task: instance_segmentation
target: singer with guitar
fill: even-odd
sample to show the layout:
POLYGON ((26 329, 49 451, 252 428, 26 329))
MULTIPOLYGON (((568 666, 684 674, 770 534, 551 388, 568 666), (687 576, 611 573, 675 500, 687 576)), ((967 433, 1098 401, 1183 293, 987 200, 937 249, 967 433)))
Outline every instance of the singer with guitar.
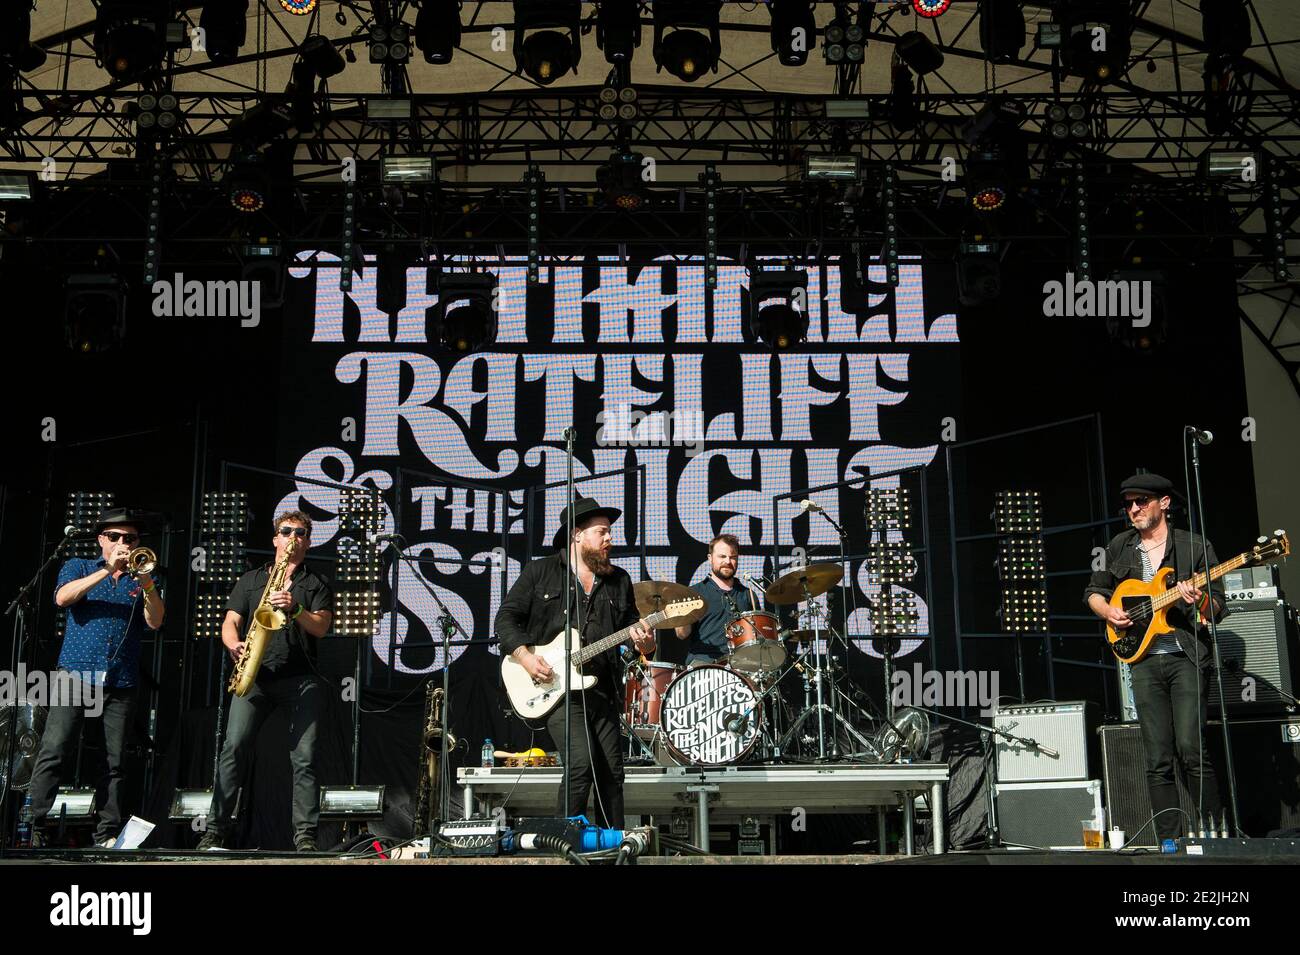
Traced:
MULTIPOLYGON (((525 567, 501 604, 495 624, 503 658, 503 678, 519 715, 529 715, 518 703, 514 687, 526 671, 525 683, 539 690, 529 700, 545 713, 546 726, 557 748, 565 744, 563 693, 541 702, 547 686, 568 689, 570 681, 562 680, 563 642, 553 639, 565 631, 565 575, 573 573, 571 626, 581 634, 581 646, 590 646, 623 630, 638 652, 649 655, 656 648, 653 636, 639 621, 632 581, 626 571, 610 563, 611 525, 622 513, 618 509, 603 507, 591 498, 579 497, 574 501, 574 537, 567 542, 568 507, 561 512, 555 555, 534 560, 525 567), (560 645, 559 653, 542 647, 552 643, 560 645)), ((584 663, 581 673, 595 679, 588 688, 573 687, 569 755, 571 800, 566 806, 563 786, 558 797, 558 812, 567 816, 585 813, 593 785, 596 793, 596 812, 587 816, 602 827, 624 827, 622 739, 619 722, 618 651, 613 644, 584 663)))
MULTIPOLYGON (((1201 537, 1171 526, 1168 515, 1174 485, 1167 479, 1152 473, 1137 473, 1120 485, 1124 512, 1133 526, 1114 537, 1107 546, 1104 566, 1093 573, 1084 596, 1089 607, 1115 633, 1135 634, 1140 638, 1148 628, 1149 611, 1132 610, 1142 619, 1132 619, 1127 609, 1111 598, 1125 580, 1150 581, 1168 567, 1179 598, 1167 612, 1166 624, 1173 630, 1153 636, 1145 652, 1116 653, 1130 662, 1134 699, 1146 754, 1146 776, 1159 839, 1177 838, 1198 820, 1183 820, 1174 776, 1176 755, 1186 772, 1188 789, 1200 802, 1202 815, 1221 816, 1219 789, 1213 767, 1206 758, 1203 745, 1209 674, 1213 657, 1205 621, 1212 613, 1216 622, 1225 614, 1223 589, 1212 582, 1204 590, 1192 585, 1191 578, 1207 569, 1201 537)), ((1205 544, 1210 568, 1218 563, 1212 545, 1205 544)))
POLYGON ((703 617, 695 624, 674 628, 678 639, 689 640, 687 664, 716 662, 726 657, 730 649, 726 631, 729 624, 742 613, 761 610, 749 588, 737 585, 736 578, 739 554, 739 541, 733 534, 720 534, 710 542, 708 554, 711 573, 693 587, 703 598, 707 608, 703 617))

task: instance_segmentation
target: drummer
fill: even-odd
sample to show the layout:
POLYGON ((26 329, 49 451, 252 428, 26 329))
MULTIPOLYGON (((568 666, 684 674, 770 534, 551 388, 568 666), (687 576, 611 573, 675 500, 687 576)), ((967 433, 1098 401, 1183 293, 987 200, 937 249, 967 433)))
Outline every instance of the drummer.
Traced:
POLYGON ((736 581, 739 552, 739 541, 733 534, 720 534, 711 541, 709 547, 710 573, 692 588, 705 600, 706 608, 705 615, 694 624, 675 628, 676 637, 689 641, 687 665, 712 662, 726 657, 730 650, 725 628, 740 614, 761 610, 750 590, 736 581))

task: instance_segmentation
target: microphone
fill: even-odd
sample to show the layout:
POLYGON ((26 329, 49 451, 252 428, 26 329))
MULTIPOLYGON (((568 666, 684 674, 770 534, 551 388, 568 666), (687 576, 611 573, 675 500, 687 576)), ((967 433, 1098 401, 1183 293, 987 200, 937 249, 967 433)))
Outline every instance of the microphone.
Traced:
POLYGON ((89 529, 79 527, 73 524, 69 524, 64 527, 63 531, 65 539, 83 536, 87 536, 91 533, 89 529))
POLYGON ((809 499, 805 499, 800 502, 801 511, 806 512, 812 511, 815 512, 823 512, 824 508, 809 499))
POLYGON ((1185 433, 1194 435, 1199 444, 1205 446, 1211 444, 1214 438, 1212 432, 1198 429, 1194 426, 1185 426, 1185 433))
POLYGON ((747 714, 733 714, 724 715, 724 729, 729 733, 736 736, 742 736, 747 732, 749 725, 749 719, 747 714))
POLYGON ((402 535, 394 533, 382 534, 372 537, 371 544, 380 544, 404 541, 402 535))

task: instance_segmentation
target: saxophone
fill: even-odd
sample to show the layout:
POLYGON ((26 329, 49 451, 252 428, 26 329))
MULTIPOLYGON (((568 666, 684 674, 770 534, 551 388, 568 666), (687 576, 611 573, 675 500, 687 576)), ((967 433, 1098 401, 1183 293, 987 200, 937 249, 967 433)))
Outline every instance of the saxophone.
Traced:
POLYGON ((283 628, 288 621, 284 612, 271 606, 268 602, 269 594, 283 589, 288 572, 288 565, 298 546, 298 542, 295 537, 288 542, 283 557, 274 567, 270 575, 246 635, 244 651, 236 663, 227 689, 244 698, 253 686, 264 655, 274 632, 283 628))
MULTIPOLYGON (((443 688, 430 679, 426 685, 425 718, 419 757, 419 775, 413 822, 412 838, 420 838, 429 834, 431 827, 431 817, 435 810, 435 803, 441 806, 440 763, 442 748, 442 717, 445 700, 443 688)), ((448 749, 454 749, 456 742, 455 736, 448 733, 448 749)))

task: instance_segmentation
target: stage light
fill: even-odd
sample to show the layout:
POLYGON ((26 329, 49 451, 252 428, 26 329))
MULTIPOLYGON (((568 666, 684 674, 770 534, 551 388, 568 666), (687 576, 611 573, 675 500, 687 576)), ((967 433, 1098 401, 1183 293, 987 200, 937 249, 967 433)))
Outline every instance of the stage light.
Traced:
POLYGON ((255 154, 237 158, 221 183, 233 210, 243 214, 250 214, 258 212, 264 208, 270 194, 270 183, 269 178, 260 158, 255 154))
POLYGON ((719 218, 717 203, 717 190, 721 182, 721 178, 713 164, 706 164, 705 170, 699 177, 704 189, 704 220, 703 225, 705 241, 704 254, 705 284, 707 288, 716 288, 718 279, 718 252, 719 218))
POLYGON ((880 204, 884 219, 884 241, 881 254, 886 270, 886 280, 889 285, 896 288, 900 283, 899 254, 899 236, 897 214, 897 179, 893 163, 886 163, 882 171, 880 194, 880 204))
POLYGON ((528 203, 526 228, 527 232, 527 249, 526 278, 527 284, 535 285, 539 282, 540 262, 540 233, 543 192, 545 177, 538 165, 531 163, 525 176, 528 203))
POLYGON ((771 49, 776 52, 780 64, 788 66, 801 66, 806 63, 809 51, 815 43, 816 27, 811 4, 806 0, 770 0, 769 5, 771 20, 771 49))
POLYGON ((807 335, 808 319, 807 308, 799 309, 798 305, 806 303, 807 273, 800 270, 784 269, 764 269, 756 263, 749 268, 750 277, 749 300, 751 315, 751 331, 757 340, 778 351, 784 351, 805 340, 807 335))
POLYGON ((1050 105, 1045 112, 1042 125, 1044 129, 1053 140, 1060 142, 1071 140, 1080 141, 1091 138, 1091 124, 1089 120, 1087 108, 1081 103, 1068 104, 1056 103, 1050 105))
POLYGON ((120 346, 125 336, 126 314, 125 285, 119 275, 109 273, 70 274, 66 279, 64 316, 65 324, 65 341, 70 348, 80 353, 104 352, 120 346))
POLYGON ((805 154, 804 179, 809 181, 824 180, 858 181, 862 178, 861 157, 856 155, 821 155, 805 154))
POLYGON ((966 176, 966 191, 972 206, 977 212, 984 213, 993 212, 1005 205, 1011 190, 1010 176, 1000 153, 994 149, 985 148, 973 151, 967 161, 966 176))
POLYGON ((496 280, 492 274, 484 272, 449 272, 430 267, 429 274, 430 290, 436 290, 438 301, 430 312, 437 339, 443 346, 454 353, 467 354, 475 352, 495 341, 497 330, 497 317, 492 305, 496 280))
POLYGON ((1023 10, 1019 0, 982 0, 980 7, 980 40, 982 49, 989 58, 997 62, 1008 62, 1018 57, 1026 38, 1026 24, 1023 10))
POLYGON ((720 18, 721 4, 716 0, 657 0, 653 5, 654 23, 654 55, 657 73, 666 68, 671 74, 691 83, 707 72, 716 72, 721 50, 720 33, 720 18))
POLYGON ((160 66, 164 54, 163 35, 163 9, 154 3, 131 0, 103 0, 97 11, 93 44, 96 55, 103 67, 113 79, 124 82, 135 79, 144 73, 160 66))
POLYGON ((1208 149, 1199 158, 1199 172, 1204 179, 1220 180, 1227 184, 1239 183, 1251 189, 1259 176, 1259 155, 1252 151, 1235 151, 1208 149))
POLYGON ((638 153, 626 151, 616 153, 603 165, 596 170, 596 183, 605 195, 606 204, 624 211, 634 211, 644 205, 646 199, 643 180, 643 156, 638 153))
POLYGON ((299 48, 301 63, 310 70, 312 75, 326 80, 342 72, 345 68, 345 62, 338 50, 326 37, 318 34, 311 34, 304 39, 299 48))
POLYGON ((435 65, 446 65, 452 61, 455 49, 460 46, 462 33, 459 4, 445 0, 425 0, 416 17, 414 33, 416 46, 422 51, 426 62, 435 65))
POLYGON ((995 534, 999 536, 1014 535, 1041 535, 1043 528, 1043 511, 1040 491, 1032 490, 1000 490, 995 493, 994 522, 995 534))
POLYGON ((904 63, 896 59, 892 67, 891 91, 889 100, 891 124, 900 131, 906 132, 915 128, 919 120, 919 111, 911 72, 904 63))
POLYGON ((35 175, 30 172, 0 172, 0 201, 28 201, 33 198, 34 192, 35 175))
POLYGON ((240 281, 258 283, 261 307, 266 310, 283 306, 285 281, 285 265, 282 256, 280 243, 264 237, 257 241, 245 242, 239 247, 240 271, 240 281))
POLYGON ((540 85, 549 85, 571 70, 576 73, 581 56, 580 28, 581 4, 578 0, 514 0, 515 19, 514 54, 517 70, 525 73, 540 85), (567 35, 555 28, 567 29, 567 35))
POLYGON ((357 218, 357 203, 355 177, 344 180, 339 289, 343 291, 351 291, 354 270, 364 271, 365 257, 355 243, 355 230, 357 218))
POLYGON ((919 75, 925 75, 938 69, 944 64, 944 54, 928 37, 918 31, 908 31, 900 36, 896 46, 896 52, 912 71, 919 75))
POLYGON ((603 50, 607 62, 611 64, 630 64, 641 39, 641 28, 637 0, 605 0, 599 6, 596 32, 597 46, 603 50))
POLYGON ((319 803, 319 815, 322 820, 378 820, 384 818, 384 786, 379 786, 322 786, 320 790, 319 803))
POLYGON ((413 115, 413 103, 411 99, 384 97, 366 98, 365 103, 366 119, 372 121, 389 121, 410 120, 413 115))
POLYGON ((1085 2, 1072 5, 1059 11, 1057 17, 1062 26, 1063 40, 1060 46, 1060 63, 1067 71, 1098 83, 1112 82, 1125 73, 1131 45, 1132 26, 1126 3, 1085 2))
MULTIPOLYGON (((1207 132, 1216 137, 1221 137, 1231 129, 1235 118, 1232 101, 1232 93, 1235 75, 1235 59, 1227 55, 1211 55, 1206 58, 1203 71, 1203 80, 1205 95, 1205 115, 1207 132)), ((1243 113, 1249 108, 1244 106, 1243 113)))
POLYGON ((959 244, 956 260, 958 297, 961 305, 968 306, 977 306, 985 304, 999 297, 1001 290, 1000 257, 1000 245, 977 236, 973 239, 963 239, 959 244))
POLYGON ((30 43, 30 25, 31 7, 30 0, 9 0, 0 11, 0 65, 7 64, 13 69, 22 72, 29 72, 42 66, 47 58, 44 50, 30 43))
POLYGON ((317 8, 318 0, 280 0, 280 5, 284 11, 296 16, 304 16, 309 15, 317 8))
POLYGON ((173 799, 169 810, 168 821, 174 823, 188 823, 197 818, 205 818, 210 814, 213 795, 213 790, 209 789, 188 790, 184 789, 174 789, 173 799))
POLYGON ((376 308, 385 314, 396 315, 406 306, 408 270, 421 259, 418 247, 404 242, 385 241, 379 244, 376 250, 375 297, 376 308))
POLYGON ((229 63, 238 57, 239 51, 246 39, 246 25, 248 0, 206 0, 200 16, 200 26, 204 31, 204 51, 210 61, 218 63, 229 63))
POLYGON ((840 65, 845 63, 860 64, 864 62, 867 38, 865 29, 860 24, 850 24, 843 20, 835 20, 828 24, 824 31, 822 48, 824 61, 831 65, 840 65))
POLYGON ((94 822, 96 817, 96 791, 91 788, 78 788, 59 786, 56 792, 53 803, 47 812, 46 825, 52 828, 62 823, 73 824, 86 824, 94 822))
POLYGON ((135 119, 137 130, 142 136, 154 137, 167 135, 176 130, 182 120, 178 98, 172 93, 157 95, 146 93, 136 101, 127 106, 126 115, 135 119))
POLYGON ((368 35, 369 59, 372 64, 401 65, 410 59, 410 29, 405 23, 399 22, 392 24, 373 24, 368 35))
POLYGON ((1207 52, 1215 56, 1242 57, 1251 45, 1252 33, 1249 10, 1244 0, 1202 0, 1201 6, 1203 37, 1207 52))
POLYGON ((380 181, 384 183, 426 183, 433 182, 437 176, 433 156, 386 156, 381 158, 380 169, 380 181))
POLYGON ((940 16, 947 11, 951 4, 951 0, 912 0, 912 5, 915 12, 920 16, 926 18, 935 18, 940 16))

